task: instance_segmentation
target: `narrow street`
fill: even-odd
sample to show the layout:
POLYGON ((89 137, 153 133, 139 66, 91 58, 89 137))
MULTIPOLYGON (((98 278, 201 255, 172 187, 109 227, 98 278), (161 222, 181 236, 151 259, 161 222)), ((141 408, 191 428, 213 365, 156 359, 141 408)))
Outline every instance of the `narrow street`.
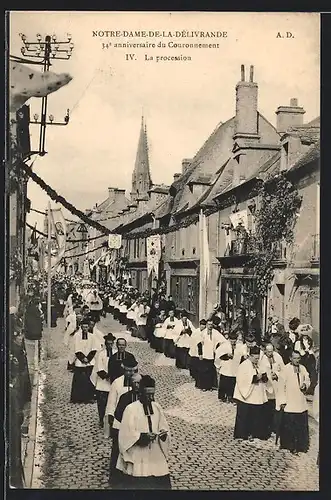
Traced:
MULTIPOLYGON (((124 336, 128 341, 128 351, 132 352, 138 360, 140 373, 149 374, 156 379, 156 398, 165 410, 171 432, 171 447, 169 464, 173 489, 238 490, 318 490, 318 469, 316 465, 318 446, 318 430, 314 422, 310 427, 311 444, 309 452, 296 457, 285 451, 278 450, 273 441, 253 443, 238 443, 232 438, 235 416, 235 406, 222 404, 218 401, 216 392, 207 393, 197 390, 187 372, 176 369, 173 364, 169 366, 160 363, 160 355, 151 350, 148 344, 123 333, 124 328, 109 315, 101 320, 99 328, 106 333, 111 332, 117 336, 124 336)), ((108 489, 108 469, 111 441, 104 438, 103 430, 99 428, 96 404, 78 405, 69 403, 72 375, 66 369, 67 358, 66 349, 62 343, 64 319, 59 319, 57 328, 44 333, 42 350, 44 358, 42 365, 43 397, 40 405, 41 429, 38 439, 43 441, 42 447, 36 446, 35 469, 40 468, 38 484, 34 481, 33 488, 62 489, 108 489)))

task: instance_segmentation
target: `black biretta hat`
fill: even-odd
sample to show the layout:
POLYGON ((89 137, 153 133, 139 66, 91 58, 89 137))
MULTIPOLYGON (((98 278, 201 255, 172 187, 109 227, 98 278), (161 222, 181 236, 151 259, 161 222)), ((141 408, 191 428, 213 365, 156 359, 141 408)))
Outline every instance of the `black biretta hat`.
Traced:
POLYGON ((105 341, 115 341, 116 339, 116 337, 111 333, 109 333, 107 334, 103 337, 105 341))
POLYGON ((148 375, 143 375, 140 382, 140 390, 144 389, 145 388, 150 387, 154 388, 155 386, 155 379, 148 375))

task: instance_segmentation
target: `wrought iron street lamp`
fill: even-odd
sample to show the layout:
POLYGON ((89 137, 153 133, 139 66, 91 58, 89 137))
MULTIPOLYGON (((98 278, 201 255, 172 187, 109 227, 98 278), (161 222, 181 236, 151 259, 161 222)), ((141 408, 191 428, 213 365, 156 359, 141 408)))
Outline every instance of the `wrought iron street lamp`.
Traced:
MULTIPOLYGON (((52 36, 46 35, 43 41, 41 34, 37 32, 36 41, 28 41, 25 34, 19 33, 23 44, 21 51, 22 54, 31 58, 39 59, 41 63, 35 63, 43 66, 43 71, 47 73, 52 65, 52 60, 70 60, 74 46, 72 42, 72 36, 68 33, 67 40, 63 41, 57 40, 57 36, 54 33, 52 36)), ((47 119, 47 97, 42 97, 40 121, 38 113, 33 115, 34 120, 29 123, 40 126, 39 143, 39 149, 38 154, 43 157, 46 153, 45 149, 46 127, 48 125, 66 126, 69 122, 69 108, 64 117, 63 122, 55 120, 54 115, 49 115, 47 119)))

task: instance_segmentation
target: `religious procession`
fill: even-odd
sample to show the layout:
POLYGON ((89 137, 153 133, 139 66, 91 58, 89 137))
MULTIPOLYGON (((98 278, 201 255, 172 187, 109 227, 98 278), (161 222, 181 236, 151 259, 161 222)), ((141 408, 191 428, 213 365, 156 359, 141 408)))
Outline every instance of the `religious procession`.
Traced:
MULTIPOLYGON (((52 283, 51 328, 55 329, 67 357, 59 368, 70 376, 70 390, 65 396, 72 406, 88 405, 95 409, 89 413, 90 424, 98 429, 108 449, 107 472, 108 487, 112 489, 171 489, 171 472, 169 468, 170 444, 175 430, 169 423, 162 399, 158 397, 158 378, 139 357, 135 347, 139 342, 156 355, 155 364, 162 370, 172 369, 191 379, 195 390, 215 394, 213 403, 222 413, 222 408, 230 407, 234 410, 231 433, 233 442, 266 443, 277 451, 283 450, 295 456, 309 452, 308 395, 318 395, 318 359, 314 356, 311 326, 300 322, 299 318, 292 318, 287 332, 276 317, 270 317, 267 330, 263 332, 256 327, 256 322, 249 320, 243 307, 238 313, 236 321, 231 323, 222 310, 220 304, 215 304, 209 314, 195 328, 184 309, 178 315, 178 308, 172 297, 162 287, 143 294, 125 282, 119 281, 101 285, 83 278, 74 278, 58 275, 52 283), (111 321, 112 331, 105 331, 104 326, 108 317, 111 321)), ((38 283, 34 281, 31 290, 32 295, 28 314, 30 327, 26 334, 27 339, 41 339, 43 321, 47 316, 47 304, 38 297, 38 283)), ((318 453, 314 459, 318 468, 318 453)))
MULTIPOLYGON (((248 12, 235 48, 217 52, 206 48, 198 61, 192 48, 191 74, 185 61, 177 64, 175 79, 171 61, 157 63, 158 70, 141 71, 134 57, 122 61, 111 41, 99 40, 97 15, 18 13, 11 16, 10 93, 10 158, 8 162, 9 252, 8 328, 9 336, 9 483, 12 488, 71 490, 118 490, 319 491, 320 285, 320 126, 316 56, 293 39, 294 52, 267 47, 263 41, 253 48, 246 44, 265 24, 248 12), (82 55, 88 32, 102 55, 82 55), (297 88, 297 75, 304 65, 308 81, 297 88), (64 109, 64 120, 47 113, 47 109, 64 109), (58 25, 72 31, 65 36, 53 34, 58 25), (250 64, 237 64, 239 56, 250 64), (36 36, 25 30, 37 28, 36 36)), ((319 27, 303 15, 291 18, 303 32, 318 32, 319 27)), ((197 32, 193 15, 186 18, 190 33, 212 33, 208 19, 201 14, 201 30, 197 32)), ((141 30, 140 20, 117 13, 126 26, 141 30)), ((157 21, 166 30, 171 21, 161 12, 157 21)))

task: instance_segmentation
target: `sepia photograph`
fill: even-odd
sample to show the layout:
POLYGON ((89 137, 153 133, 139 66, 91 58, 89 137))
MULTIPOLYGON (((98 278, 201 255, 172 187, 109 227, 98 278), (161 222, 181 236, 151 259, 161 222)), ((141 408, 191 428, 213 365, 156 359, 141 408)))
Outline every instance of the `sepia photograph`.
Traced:
POLYGON ((320 14, 309 12, 138 12, 104 11, 7 11, 7 158, 5 162, 8 284, 6 288, 8 372, 7 487, 13 489, 94 490, 319 491, 320 214, 320 14))

